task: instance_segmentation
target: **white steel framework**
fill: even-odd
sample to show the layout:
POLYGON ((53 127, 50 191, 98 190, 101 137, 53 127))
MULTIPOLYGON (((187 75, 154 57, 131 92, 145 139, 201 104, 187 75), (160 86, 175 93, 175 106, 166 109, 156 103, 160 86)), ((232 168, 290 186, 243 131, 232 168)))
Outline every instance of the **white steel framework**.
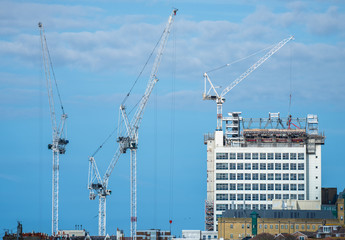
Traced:
POLYGON ((108 182, 112 172, 118 160, 122 153, 126 153, 127 149, 130 149, 130 161, 131 201, 130 205, 131 213, 130 219, 131 225, 130 233, 133 240, 136 240, 137 218, 137 182, 136 178, 137 168, 137 161, 136 154, 138 142, 138 131, 146 105, 154 87, 158 80, 156 75, 160 64, 162 55, 165 48, 173 21, 178 9, 174 9, 169 18, 161 38, 150 76, 145 92, 130 123, 124 104, 120 106, 120 114, 122 117, 122 121, 119 121, 119 130, 124 126, 124 131, 119 131, 119 135, 117 140, 119 144, 118 148, 109 165, 104 175, 102 181, 96 163, 93 157, 89 157, 89 171, 88 188, 90 192, 89 198, 93 201, 98 193, 100 200, 99 215, 99 236, 105 236, 106 232, 106 208, 105 210, 106 202, 106 196, 110 195, 111 191, 108 188, 108 182))
POLYGON ((221 131, 222 129, 222 105, 225 101, 225 95, 230 91, 250 74, 279 50, 287 43, 294 38, 291 35, 290 37, 283 40, 277 44, 268 52, 254 64, 246 71, 242 74, 236 79, 219 94, 218 94, 207 73, 204 73, 204 87, 203 100, 215 100, 217 104, 217 131, 221 131), (207 82, 208 82, 210 86, 208 90, 207 89, 207 82), (212 89, 215 95, 210 95, 212 89))
POLYGON ((48 148, 52 150, 53 154, 52 167, 52 235, 57 234, 58 230, 58 225, 59 219, 58 215, 59 199, 59 154, 65 154, 65 147, 69 141, 65 139, 66 135, 65 127, 65 123, 67 116, 64 111, 61 101, 60 95, 58 90, 50 56, 45 35, 44 29, 42 23, 39 23, 40 35, 42 52, 42 56, 45 74, 49 102, 50 112, 52 124, 52 144, 48 144, 48 148), (62 111, 60 123, 57 124, 53 94, 53 90, 52 77, 55 82, 56 90, 58 94, 62 111))

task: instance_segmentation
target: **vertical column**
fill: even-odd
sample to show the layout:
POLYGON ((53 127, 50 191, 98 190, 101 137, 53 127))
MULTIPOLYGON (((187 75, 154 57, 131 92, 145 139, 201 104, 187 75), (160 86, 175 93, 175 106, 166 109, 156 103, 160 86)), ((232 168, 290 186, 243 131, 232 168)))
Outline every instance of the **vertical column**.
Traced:
POLYGON ((136 210, 137 203, 137 199, 136 192, 137 188, 136 177, 136 148, 132 148, 134 149, 131 149, 130 164, 130 168, 131 168, 130 172, 131 188, 131 236, 132 240, 136 240, 137 220, 137 208, 136 210))
POLYGON ((59 155, 58 150, 56 144, 53 145, 56 146, 53 150, 52 175, 52 235, 53 235, 57 234, 58 230, 58 202, 59 182, 59 155))

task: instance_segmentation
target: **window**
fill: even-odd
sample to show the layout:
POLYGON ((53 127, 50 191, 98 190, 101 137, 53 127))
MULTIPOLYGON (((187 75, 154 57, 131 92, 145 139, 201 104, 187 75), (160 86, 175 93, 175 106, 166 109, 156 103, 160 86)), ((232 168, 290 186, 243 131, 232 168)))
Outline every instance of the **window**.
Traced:
POLYGON ((275 189, 276 191, 280 191, 281 189, 281 184, 275 184, 275 189))
POLYGON ((296 153, 290 153, 290 159, 292 160, 296 160, 296 153))
POLYGON ((230 180, 236 180, 236 174, 234 173, 230 173, 230 180))
POLYGON ((230 170, 236 170, 236 163, 230 163, 229 166, 230 170))
POLYGON ((281 229, 284 229, 284 225, 281 225, 281 229))
POLYGON ((266 180, 266 174, 264 173, 260 173, 260 180, 266 180))
POLYGON ((281 163, 275 163, 275 170, 281 170, 281 163))
POLYGON ((238 173, 237 176, 237 180, 243 180, 243 173, 238 173))
POLYGON ((276 160, 280 160, 281 158, 281 153, 275 153, 275 158, 276 160))
POLYGON ((260 190, 266 190, 266 184, 260 184, 260 190))
POLYGON ((273 229, 273 225, 271 223, 270 228, 271 229, 273 229))
POLYGON ((268 200, 273 200, 274 198, 274 194, 268 194, 267 197, 268 200))
MULTIPOLYGON (((250 228, 250 224, 247 224, 247 228, 250 228)), ((250 209, 250 208, 249 207, 249 209, 250 209)))
POLYGON ((298 180, 304 180, 304 174, 298 174, 298 180))
POLYGON ((245 173, 245 180, 251 180, 251 174, 249 173, 245 173))
POLYGON ((216 163, 216 169, 221 170, 227 170, 228 168, 228 164, 226 163, 216 163))
POLYGON ((216 153, 216 159, 228 159, 228 153, 216 153))
POLYGON ((252 166, 253 171, 254 170, 258 170, 258 163, 253 163, 252 166))
MULTIPOLYGON (((298 190, 300 191, 304 191, 304 184, 298 184, 298 190)), ((300 199, 299 198, 299 200, 300 200, 300 199)))
POLYGON ((259 194, 253 194, 252 197, 253 202, 254 201, 258 201, 259 200, 258 195, 259 194))
POLYGON ((253 204, 252 207, 253 210, 256 209, 258 210, 259 209, 259 205, 257 204, 253 204))
POLYGON ((291 194, 290 197, 290 199, 296 200, 297 199, 297 195, 295 194, 291 194))
POLYGON ((216 210, 219 211, 224 211, 228 209, 228 204, 216 204, 216 210))
POLYGON ((281 194, 275 194, 275 199, 281 199, 281 194))
POLYGON ((238 194, 237 196, 237 200, 243 200, 243 194, 238 194))
POLYGON ((275 176, 275 180, 281 180, 281 174, 277 174, 276 172, 275 176))
POLYGON ((233 234, 230 234, 230 238, 232 239, 233 238, 233 234))
POLYGON ((228 180, 228 174, 226 173, 216 173, 216 180, 228 180))
POLYGON ((284 191, 288 191, 289 189, 289 184, 283 184, 283 189, 284 191))
POLYGON ((268 210, 272 210, 272 204, 268 204, 267 207, 268 210))
POLYGON ((236 153, 230 153, 230 159, 234 160, 235 158, 236 160, 236 153))
POLYGON ((260 163, 260 170, 266 170, 266 163, 260 163))
POLYGON ((245 184, 245 190, 251 190, 251 184, 245 184))
MULTIPOLYGON (((230 194, 230 200, 234 200, 232 201, 236 200, 236 194, 230 194)), ((231 206, 231 205, 230 204, 230 206, 231 206)))
POLYGON ((236 190, 236 184, 232 183, 230 183, 230 190, 236 190))
POLYGON ((243 184, 237 184, 237 190, 243 190, 243 184))
POLYGON ((230 224, 230 228, 232 229, 233 228, 233 224, 230 224))
POLYGON ((289 199, 289 194, 283 194, 283 199, 289 199))
POLYGON ((260 153, 260 160, 266 160, 266 153, 260 153))
POLYGON ((310 225, 307 225, 307 229, 310 229, 310 225))
POLYGON ((272 163, 267 163, 267 170, 274 170, 274 164, 272 163))
POLYGON ((290 187, 291 192, 292 191, 296 191, 297 189, 297 185, 295 184, 291 184, 290 187))
POLYGON ((228 194, 216 194, 216 200, 228 200, 228 194))
POLYGON ((221 184, 217 183, 216 186, 216 190, 228 190, 228 184, 221 184))
POLYGON ((315 228, 315 225, 312 225, 312 229, 315 230, 316 226, 315 228))
POLYGON ((237 170, 243 170, 243 163, 237 163, 237 170))
POLYGON ((252 180, 258 180, 258 173, 253 173, 252 176, 252 180))
POLYGON ((290 163, 290 170, 296 170, 297 168, 296 167, 296 163, 290 163))
POLYGON ((265 223, 264 228, 267 229, 267 224, 266 225, 265 223))
POLYGON ((251 170, 251 163, 245 163, 245 169, 247 170, 251 170))
POLYGON ((283 160, 288 160, 289 158, 289 153, 283 153, 283 160))
POLYGON ((297 231, 299 229, 299 225, 297 223, 295 227, 296 229, 297 231))
POLYGON ((267 190, 272 191, 274 190, 274 184, 267 184, 267 190))
POLYGON ((260 199, 261 201, 265 201, 266 199, 266 194, 260 194, 260 199))
POLYGON ((289 170, 289 164, 288 163, 284 163, 283 166, 283 170, 289 170))
POLYGON ((245 194, 245 199, 246 201, 250 201, 251 199, 251 194, 245 194))
POLYGON ((260 204, 260 210, 266 210, 266 205, 264 204, 260 204))
POLYGON ((243 153, 237 153, 237 159, 243 159, 243 153))
POLYGON ((294 225, 292 224, 291 223, 290 229, 294 229, 294 225))
POLYGON ((268 173, 267 176, 267 180, 274 180, 274 174, 272 173, 268 173))
POLYGON ((245 159, 247 160, 251 159, 251 153, 245 153, 245 159))
POLYGON ((278 224, 276 224, 275 227, 275 229, 278 229, 278 224))
POLYGON ((290 180, 297 180, 297 175, 295 174, 290 174, 290 180))
POLYGON ((267 153, 267 159, 269 160, 273 160, 273 155, 275 154, 271 153, 267 153))
POLYGON ((304 170, 304 163, 299 163, 298 166, 298 170, 304 170))
POLYGON ((298 194, 298 200, 304 200, 304 194, 298 194))
POLYGON ((258 153, 252 153, 252 159, 257 160, 258 158, 258 153))
POLYGON ((252 190, 258 190, 258 184, 253 184, 252 186, 252 190))
POLYGON ((283 180, 289 180, 289 174, 287 173, 286 175, 284 172, 283 176, 283 180))
POLYGON ((304 153, 298 153, 298 160, 304 160, 304 153))

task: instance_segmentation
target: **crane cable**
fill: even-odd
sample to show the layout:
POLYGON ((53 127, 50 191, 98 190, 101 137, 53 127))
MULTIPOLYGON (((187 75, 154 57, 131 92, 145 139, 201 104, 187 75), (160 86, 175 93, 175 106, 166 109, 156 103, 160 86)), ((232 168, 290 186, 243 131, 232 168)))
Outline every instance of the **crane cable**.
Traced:
MULTIPOLYGON (((49 62, 53 76, 54 82, 56 87, 56 91, 59 99, 60 105, 62 112, 62 114, 65 114, 64 109, 62 102, 60 93, 57 83, 55 74, 51 58, 48 46, 45 35, 46 34, 43 34, 44 40, 46 48, 46 49, 48 56, 49 62)), ((42 26, 43 33, 44 33, 44 28, 42 26)))
POLYGON ((273 47, 274 46, 276 45, 271 45, 267 47, 256 52, 245 57, 239 59, 227 64, 221 66, 210 70, 206 72, 208 73, 219 70, 226 67, 230 66, 236 63, 244 60, 262 52, 268 49, 273 47))
MULTIPOLYGON (((161 35, 159 39, 149 56, 143 67, 133 84, 129 91, 124 98, 121 104, 122 105, 124 105, 131 93, 134 87, 137 83, 152 56, 158 45, 161 40, 165 30, 164 30, 161 35)), ((94 157, 104 145, 114 134, 117 131, 118 127, 116 127, 103 142, 96 150, 92 155, 92 157, 94 157)), ((139 99, 139 100, 132 108, 129 112, 128 115, 129 116, 138 105, 141 101, 143 99, 144 95, 139 99)))
POLYGON ((166 30, 164 30, 161 35, 159 39, 149 56, 143 67, 133 84, 126 96, 124 98, 121 104, 122 105, 124 104, 130 95, 134 87, 138 81, 146 67, 154 52, 162 38, 165 31, 166 30))

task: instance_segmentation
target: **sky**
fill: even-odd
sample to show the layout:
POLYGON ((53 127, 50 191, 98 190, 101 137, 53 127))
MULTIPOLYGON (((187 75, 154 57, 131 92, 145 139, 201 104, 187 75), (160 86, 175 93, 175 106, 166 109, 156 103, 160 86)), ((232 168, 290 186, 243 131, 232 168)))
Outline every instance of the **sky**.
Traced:
MULTIPOLYGON (((345 167, 342 154, 345 116, 345 4, 340 0, 320 1, 246 0, 242 1, 170 0, 166 1, 148 0, 113 1, 107 0, 14 1, 0 0, 0 118, 1 140, 0 195, 0 228, 3 236, 5 229, 15 231, 17 221, 21 221, 25 232, 33 231, 51 233, 51 196, 52 152, 46 147, 51 141, 52 130, 41 53, 38 22, 43 23, 50 52, 67 119, 68 146, 66 154, 60 157, 59 229, 73 229, 79 224, 94 236, 98 232, 98 200, 89 201, 87 188, 88 159, 117 127, 120 104, 139 74, 161 34, 173 8, 179 8, 157 75, 159 79, 148 103, 139 132, 137 184, 138 206, 138 229, 171 229, 174 235, 180 236, 182 229, 204 229, 204 207, 206 196, 206 147, 203 142, 203 135, 216 129, 216 106, 215 102, 201 101, 204 86, 203 73, 258 52, 292 35, 296 38, 290 42, 226 95, 222 113, 240 111, 243 117, 268 117, 268 112, 280 112, 281 116, 305 117, 309 114, 318 114, 320 131, 325 134, 326 140, 322 150, 322 187, 338 187, 338 192, 345 188, 343 175, 345 167)), ((129 153, 120 158, 109 180, 112 195, 107 199, 107 233, 114 235, 119 227, 129 236, 130 221, 129 153)), ((209 74, 214 84, 224 88, 240 75, 264 53, 261 52, 253 57, 209 74)), ((95 156, 101 175, 103 175, 117 148, 116 135, 114 133, 95 156)), ((126 103, 130 110, 145 91, 152 64, 151 59, 126 103)))

